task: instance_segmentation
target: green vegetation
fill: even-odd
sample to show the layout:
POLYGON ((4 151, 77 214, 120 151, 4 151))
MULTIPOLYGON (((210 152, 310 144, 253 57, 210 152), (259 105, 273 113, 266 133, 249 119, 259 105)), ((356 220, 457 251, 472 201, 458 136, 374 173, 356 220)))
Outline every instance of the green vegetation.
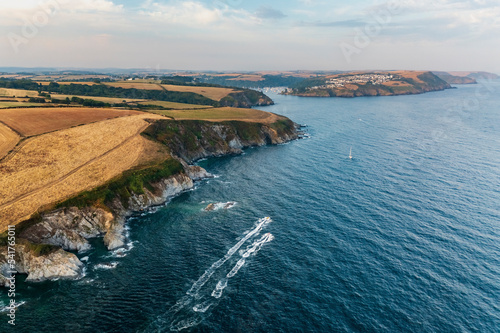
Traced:
POLYGON ((67 95, 92 96, 101 97, 110 97, 126 99, 141 99, 165 101, 202 105, 211 105, 215 106, 219 104, 215 101, 196 93, 188 92, 181 92, 161 90, 146 90, 131 88, 128 89, 124 88, 108 86, 103 84, 95 84, 91 85, 83 84, 77 84, 61 85, 55 82, 50 82, 49 85, 44 86, 33 81, 29 80, 12 80, 0 79, 0 88, 10 88, 30 90, 35 90, 39 92, 46 91, 49 93, 55 93, 67 95))
POLYGON ((23 221, 15 226, 16 237, 19 238, 22 233, 26 230, 35 225, 41 222, 42 222, 42 218, 40 214, 37 212, 32 215, 30 219, 23 221))
POLYGON ((0 109, 3 108, 7 108, 26 107, 30 107, 41 106, 41 104, 37 103, 16 102, 4 102, 0 101, 0 109))
POLYGON ((269 125, 270 127, 274 129, 281 135, 285 133, 290 134, 294 131, 295 125, 292 120, 291 120, 287 118, 283 118, 269 125))
POLYGON ((144 102, 138 102, 137 104, 139 107, 143 105, 146 106, 151 106, 156 107, 160 109, 168 110, 195 109, 203 109, 212 108, 212 106, 200 105, 193 104, 177 103, 173 102, 157 101, 146 101, 144 102))
POLYGON ((248 89, 244 89, 244 90, 228 94, 228 95, 220 100, 220 106, 239 107, 248 108, 255 105, 271 105, 275 103, 267 96, 261 92, 256 91, 248 89))
POLYGON ((60 247, 52 245, 46 244, 34 244, 30 242, 26 242, 25 246, 26 245, 27 245, 32 255, 36 256, 34 257, 44 256, 48 255, 60 249, 60 247))
POLYGON ((319 77, 315 78, 312 78, 300 81, 290 86, 290 88, 295 90, 298 92, 302 93, 306 91, 306 89, 315 86, 321 86, 325 84, 326 82, 326 78, 324 77, 319 77))
POLYGON ((199 78, 202 82, 214 84, 228 87, 247 88, 254 88, 277 87, 293 86, 304 80, 304 78, 292 76, 280 75, 262 75, 262 80, 258 81, 254 81, 239 79, 241 77, 240 75, 228 76, 222 76, 204 75, 199 78))
POLYGON ((44 103, 46 102, 45 98, 41 97, 40 98, 38 97, 30 97, 29 99, 29 103, 44 103))
POLYGON ((76 207, 80 208, 94 206, 106 207, 114 198, 118 196, 125 208, 128 208, 128 200, 133 193, 138 194, 144 194, 144 188, 153 190, 151 184, 173 175, 177 174, 183 171, 183 167, 181 163, 174 159, 169 159, 161 163, 149 166, 139 170, 132 170, 125 172, 118 178, 113 180, 107 184, 99 187, 93 190, 84 192, 76 196, 58 204, 55 208, 68 207, 76 207))
POLYGON ((200 157, 200 152, 204 151, 216 156, 224 152, 229 153, 231 150, 229 143, 234 139, 239 138, 242 142, 244 146, 250 146, 261 143, 263 139, 269 143, 273 140, 268 136, 268 130, 264 127, 269 127, 276 130, 278 136, 282 136, 286 134, 290 135, 295 132, 294 123, 287 119, 282 119, 270 125, 260 123, 237 121, 208 122, 196 120, 183 120, 179 121, 165 120, 160 120, 155 122, 148 127, 143 134, 154 140, 166 145, 172 153, 183 158, 187 161, 192 161, 200 157), (214 126, 220 126, 216 132, 214 126))
POLYGON ((400 72, 372 73, 370 74, 394 74, 390 80, 374 83, 366 77, 368 73, 348 73, 337 75, 333 77, 341 82, 343 77, 350 77, 357 76, 362 80, 358 81, 353 81, 348 78, 340 85, 334 85, 329 83, 328 77, 318 77, 305 80, 291 87, 291 91, 284 92, 288 94, 302 96, 329 97, 349 97, 372 96, 383 96, 424 93, 424 92, 442 90, 451 88, 448 83, 439 78, 431 72, 419 72, 420 74, 411 71, 407 72, 400 72))
MULTIPOLYGON (((254 90, 246 89, 229 94, 219 102, 193 92, 184 92, 164 90, 152 90, 129 88, 115 87, 103 84, 60 84, 56 82, 51 82, 47 85, 43 85, 31 80, 24 80, 0 79, 0 88, 29 90, 38 92, 39 96, 49 98, 51 94, 57 94, 73 96, 105 97, 112 98, 140 100, 148 100, 181 104, 219 107, 220 106, 228 106, 246 108, 256 105, 270 105, 274 103, 269 97, 262 93, 254 90)), ((128 106, 122 103, 113 103, 105 101, 97 101, 91 98, 73 97, 70 102, 92 107, 128 106)), ((164 79, 162 83, 186 86, 215 87, 221 87, 218 85, 209 84, 203 83, 188 83, 175 80, 180 80, 177 76, 174 81, 164 79)), ((67 100, 63 100, 55 98, 53 103, 68 104, 67 100)), ((144 103, 136 105, 140 108, 144 103)))
MULTIPOLYGON (((60 247, 48 244, 36 244, 32 243, 25 239, 18 237, 21 235, 22 231, 42 221, 37 214, 37 218, 33 218, 16 225, 16 244, 18 244, 26 246, 32 255, 36 257, 45 256, 57 251, 60 247)), ((7 231, 0 234, 0 246, 8 246, 8 235, 7 231)))

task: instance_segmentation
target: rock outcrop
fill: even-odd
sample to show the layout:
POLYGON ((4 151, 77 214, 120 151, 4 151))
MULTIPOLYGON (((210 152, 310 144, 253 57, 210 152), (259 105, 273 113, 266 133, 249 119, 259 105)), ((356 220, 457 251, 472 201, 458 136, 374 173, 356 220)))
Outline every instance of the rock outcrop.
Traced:
POLYGON ((223 98, 219 101, 220 106, 234 107, 245 108, 249 108, 253 106, 265 106, 274 104, 273 100, 263 93, 261 92, 249 89, 242 89, 244 90, 231 93, 227 96, 223 98))
POLYGON ((288 119, 282 119, 273 124, 249 123, 236 121, 232 121, 217 123, 213 123, 197 121, 177 121, 163 120, 153 123, 144 133, 154 139, 168 146, 173 155, 178 157, 186 162, 191 163, 202 158, 241 154, 243 149, 254 146, 262 146, 268 144, 281 144, 298 138, 298 133, 296 129, 296 125, 288 119))
MULTIPOLYGON (((30 248, 34 245, 26 242, 16 244, 16 251, 15 258, 16 264, 15 266, 18 273, 23 273, 28 275, 26 281, 33 282, 38 282, 48 280, 53 280, 62 278, 73 279, 82 276, 83 270, 83 263, 73 254, 62 249, 55 249, 45 254, 37 254, 35 249, 30 248)), ((7 285, 6 274, 9 269, 6 263, 7 259, 5 255, 7 248, 0 250, 0 281, 3 285, 7 285)))
POLYGON ((80 209, 73 207, 56 210, 42 215, 42 221, 23 231, 19 236, 33 243, 40 244, 48 244, 58 246, 65 250, 78 251, 86 251, 91 249, 87 239, 103 235, 111 229, 114 222, 114 217, 112 213, 101 208, 93 207, 88 207, 80 209))

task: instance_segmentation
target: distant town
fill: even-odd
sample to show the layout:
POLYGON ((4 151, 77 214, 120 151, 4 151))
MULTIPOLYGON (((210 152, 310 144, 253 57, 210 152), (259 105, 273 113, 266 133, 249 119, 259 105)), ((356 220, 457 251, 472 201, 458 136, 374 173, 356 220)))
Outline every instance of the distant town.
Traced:
POLYGON ((310 89, 322 89, 337 88, 344 87, 349 84, 365 84, 370 83, 376 85, 380 85, 386 82, 391 81, 396 77, 392 74, 358 74, 356 75, 352 75, 333 78, 327 80, 324 85, 311 87, 310 89))

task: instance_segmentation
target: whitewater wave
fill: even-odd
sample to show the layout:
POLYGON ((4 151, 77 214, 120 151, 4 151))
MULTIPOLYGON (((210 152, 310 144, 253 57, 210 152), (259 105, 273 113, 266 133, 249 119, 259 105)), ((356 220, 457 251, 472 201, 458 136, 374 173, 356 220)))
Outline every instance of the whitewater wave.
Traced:
MULTIPOLYGON (((1 305, 0 306, 0 313, 7 312, 10 310, 10 307, 4 304, 3 304, 1 305)), ((26 303, 26 301, 22 301, 20 302, 16 302, 14 308, 18 308, 19 307, 26 303)))
POLYGON ((265 225, 269 224, 272 220, 268 217, 259 220, 255 228, 245 235, 239 242, 229 249, 225 256, 213 264, 210 268, 206 270, 204 274, 195 282, 187 293, 187 295, 194 296, 205 284, 217 269, 221 267, 225 262, 231 258, 248 239, 255 235, 259 233, 265 225))
POLYGON ((211 203, 202 210, 207 211, 216 211, 224 209, 230 209, 237 205, 237 202, 231 201, 227 202, 223 202, 211 203))
POLYGON ((116 268, 118 264, 118 262, 110 262, 108 263, 101 263, 94 266, 94 269, 102 269, 107 270, 116 268))
POLYGON ((178 300, 164 315, 159 317, 149 328, 150 330, 163 331, 169 326, 170 331, 179 331, 196 326, 204 319, 209 316, 211 312, 217 305, 225 289, 227 288, 230 281, 247 262, 250 257, 255 255, 259 252, 263 245, 275 239, 272 234, 267 233, 247 246, 244 250, 240 251, 244 244, 252 238, 258 236, 264 227, 273 221, 268 217, 258 220, 253 229, 244 233, 244 235, 235 245, 230 248, 224 256, 215 262, 195 281, 187 292, 185 296, 178 300), (236 253, 239 258, 232 267, 225 265, 236 253), (223 273, 222 277, 217 280, 212 279, 212 276, 221 276, 223 273), (216 281, 215 287, 210 287, 216 281))

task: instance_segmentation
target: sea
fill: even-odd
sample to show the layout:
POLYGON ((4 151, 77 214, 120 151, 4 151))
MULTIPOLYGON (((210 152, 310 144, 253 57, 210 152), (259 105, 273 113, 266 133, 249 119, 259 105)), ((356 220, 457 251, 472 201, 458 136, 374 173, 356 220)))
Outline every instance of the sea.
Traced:
POLYGON ((0 332, 7 332, 272 332, 500 332, 500 80, 489 80, 476 85, 462 85, 450 90, 407 96, 345 98, 305 98, 270 94, 277 104, 262 109, 287 116, 302 126, 309 137, 286 144, 247 149, 243 155, 202 160, 197 163, 216 177, 197 183, 195 189, 184 193, 163 206, 133 217, 127 222, 128 244, 124 250, 106 252, 101 239, 92 239, 93 251, 77 254, 85 264, 85 276, 75 281, 64 280, 27 284, 23 275, 18 275, 16 287, 16 326, 9 325, 6 309, 9 300, 6 290, 1 291, 0 332), (203 210, 212 202, 215 210, 203 210))

